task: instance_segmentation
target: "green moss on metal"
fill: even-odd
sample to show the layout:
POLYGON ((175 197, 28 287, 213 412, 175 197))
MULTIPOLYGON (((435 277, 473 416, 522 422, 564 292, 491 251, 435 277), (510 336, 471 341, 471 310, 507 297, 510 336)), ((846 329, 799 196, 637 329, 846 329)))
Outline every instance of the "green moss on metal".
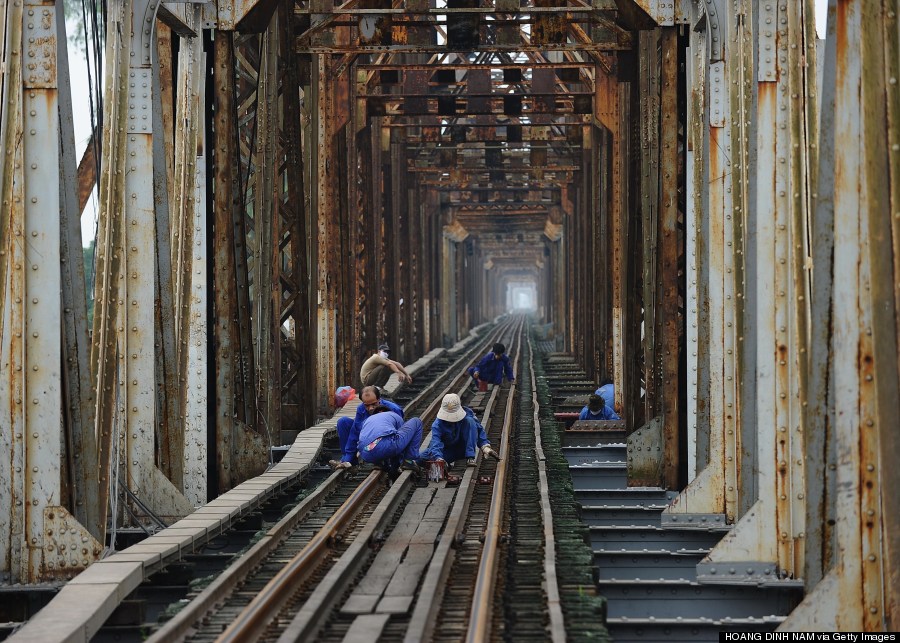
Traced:
POLYGON ((555 534, 558 580, 565 620, 568 641, 612 641, 605 625, 606 599, 598 595, 594 578, 593 553, 589 544, 589 529, 579 518, 576 500, 568 463, 561 451, 561 434, 563 427, 556 421, 552 404, 552 391, 544 375, 543 360, 544 354, 536 351, 533 361, 535 369, 542 445, 546 459, 546 467, 555 534))

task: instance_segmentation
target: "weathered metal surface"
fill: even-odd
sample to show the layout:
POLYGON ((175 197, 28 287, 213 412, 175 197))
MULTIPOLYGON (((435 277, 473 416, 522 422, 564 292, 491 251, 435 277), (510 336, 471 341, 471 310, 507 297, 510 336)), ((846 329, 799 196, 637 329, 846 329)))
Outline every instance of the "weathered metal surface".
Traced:
MULTIPOLYGON (((894 325, 897 334, 895 351, 900 343, 900 282, 900 191, 900 96, 889 88, 895 87, 900 74, 900 33, 897 13, 895 9, 884 14, 883 56, 885 71, 882 82, 886 80, 886 120, 887 124, 888 174, 885 183, 886 195, 881 199, 890 214, 891 230, 886 229, 886 218, 881 218, 879 223, 872 221, 873 233, 886 247, 885 237, 892 237, 894 325)), ((884 542, 882 566, 885 571, 885 630, 900 629, 900 513, 895 504, 883 503, 884 542)), ((883 430, 879 437, 879 452, 882 476, 882 489, 896 489, 900 484, 900 475, 893 465, 894 455, 900 452, 897 433, 883 430)), ((881 371, 885 375, 879 383, 879 396, 885 391, 888 397, 880 400, 894 405, 893 410, 879 410, 883 428, 885 418, 892 413, 898 414, 896 408, 896 397, 890 398, 891 377, 887 371, 881 371)), ((884 333, 889 332, 890 322, 883 317, 886 309, 881 309, 879 319, 881 336, 891 345, 884 333)), ((875 261, 880 248, 874 247, 870 249, 870 260, 875 261)), ((882 262, 887 255, 886 248, 878 256, 882 262)), ((874 207, 870 212, 870 218, 879 214, 874 207)), ((889 300, 891 296, 883 292, 880 297, 889 300)), ((878 278, 883 285, 891 280, 878 278)), ((900 387, 893 381, 894 390, 900 387)))
MULTIPOLYGON (((193 293, 206 289, 205 267, 198 265, 201 249, 205 247, 205 226, 200 227, 200 239, 196 236, 198 217, 205 221, 205 214, 198 199, 199 192, 205 192, 205 185, 197 180, 205 168, 198 167, 198 153, 202 148, 202 136, 205 123, 200 108, 205 81, 201 38, 182 39, 179 49, 175 120, 180 125, 175 131, 174 179, 170 214, 171 222, 172 308, 169 312, 174 338, 174 364, 164 366, 173 379, 164 384, 164 398, 167 409, 165 451, 161 467, 176 485, 194 491, 193 503, 197 505, 200 497, 206 498, 205 456, 188 447, 197 439, 196 432, 205 432, 205 418, 202 410, 196 408, 194 392, 198 383, 205 392, 205 383, 193 382, 198 370, 205 371, 204 361, 199 353, 190 359, 192 334, 202 322, 194 317, 191 311, 193 293), (200 455, 195 471, 202 477, 188 481, 184 479, 185 466, 194 464, 192 456, 200 455)), ((188 25, 194 25, 200 8, 189 6, 185 18, 188 25)), ((204 330, 201 339, 201 347, 206 345, 204 330)))
MULTIPOLYGON (((98 465, 100 471, 101 507, 104 513, 110 474, 127 486, 153 513, 170 519, 187 513, 191 508, 179 490, 156 467, 156 366, 157 296, 158 282, 168 283, 158 271, 157 236, 159 221, 153 184, 145 178, 154 175, 153 128, 160 125, 153 118, 153 82, 148 51, 136 51, 143 42, 127 38, 133 20, 152 19, 155 4, 121 4, 110 9, 105 109, 104 158, 100 194, 100 228, 102 237, 98 245, 98 272, 97 289, 92 373, 98 392, 97 434, 100 438, 98 465), (110 472, 110 450, 123 439, 121 470, 118 459, 110 472)), ((101 514, 103 529, 106 516, 101 514)))
POLYGON ((740 285, 737 280, 739 227, 736 221, 741 211, 735 206, 736 182, 734 151, 742 138, 730 130, 736 120, 725 117, 734 109, 729 95, 730 75, 742 66, 735 47, 733 59, 721 60, 722 48, 713 46, 713 40, 723 32, 724 24, 708 14, 690 45, 692 60, 688 78, 691 89, 688 129, 689 160, 694 164, 687 174, 690 195, 688 201, 688 227, 689 277, 688 291, 694 310, 689 308, 686 351, 690 351, 688 380, 689 424, 697 424, 688 430, 696 464, 696 476, 666 511, 670 513, 726 513, 731 521, 736 517, 738 430, 737 387, 739 383, 737 346, 741 340, 737 332, 740 285))
POLYGON ((691 3, 686 0, 633 0, 633 4, 640 8, 654 21, 660 26, 672 26, 676 24, 681 24, 689 22, 691 15, 691 3))
POLYGON ((659 384, 656 368, 656 297, 658 209, 659 135, 659 111, 660 107, 658 65, 658 31, 649 31, 640 33, 639 63, 640 67, 638 78, 640 97, 639 102, 641 130, 640 144, 641 168, 641 194, 640 203, 642 222, 642 293, 644 333, 643 356, 645 398, 644 405, 644 415, 649 421, 658 414, 659 384))
MULTIPOLYGON (((688 447, 687 468, 687 480, 689 484, 709 461, 709 426, 703 422, 706 406, 704 396, 700 396, 701 384, 706 378, 701 373, 701 368, 705 363, 705 348, 700 343, 701 333, 700 292, 702 288, 699 269, 701 265, 698 255, 704 247, 698 236, 689 231, 699 229, 705 195, 703 188, 701 160, 705 158, 703 143, 706 129, 702 118, 697 116, 703 113, 706 81, 706 36, 702 31, 694 30, 690 36, 687 50, 685 71, 686 99, 686 142, 685 161, 687 168, 685 175, 686 229, 685 249, 686 265, 685 347, 686 363, 686 415, 687 419, 686 438, 688 447)), ((652 369, 652 363, 645 358, 645 369, 652 369)), ((651 378, 649 374, 646 379, 649 387, 651 378)), ((648 387, 648 399, 651 394, 648 387)))
MULTIPOLYGON (((279 211, 283 219, 283 230, 288 240, 281 251, 283 267, 281 277, 283 286, 281 319, 283 324, 290 322, 290 333, 280 335, 285 357, 282 361, 282 422, 285 429, 302 429, 315 423, 314 406, 304 393, 311 390, 315 375, 312 353, 310 306, 310 275, 308 259, 308 212, 305 194, 305 166, 301 136, 300 65, 308 68, 308 63, 300 60, 290 47, 283 47, 281 56, 282 80, 281 145, 285 156, 283 190, 279 211), (295 410, 290 416, 285 415, 286 405, 292 405, 295 410)), ((282 42, 286 42, 295 24, 288 6, 280 8, 279 21, 282 42)))
POLYGON ((615 388, 614 407, 623 413, 627 397, 625 393, 629 388, 625 381, 625 362, 626 358, 625 329, 626 286, 625 278, 628 244, 625 220, 629 213, 627 208, 628 176, 628 165, 626 161, 629 135, 626 98, 627 94, 625 84, 619 84, 616 88, 615 100, 617 104, 616 128, 612 130, 611 159, 612 171, 609 202, 610 237, 611 245, 609 256, 612 262, 610 268, 612 304, 611 343, 612 368, 609 372, 614 382, 619 384, 615 388))
POLYGON ((234 487, 233 468, 231 460, 233 422, 238 412, 238 398, 243 388, 239 383, 240 363, 236 264, 233 222, 239 201, 238 173, 241 166, 233 161, 237 155, 237 126, 232 116, 235 110, 235 92, 233 34, 219 30, 215 35, 213 72, 214 96, 214 125, 215 139, 213 149, 214 178, 213 271, 214 308, 216 319, 214 334, 215 348, 215 423, 217 492, 234 487))
POLYGON ((15 382, 14 421, 20 431, 21 469, 15 477, 22 486, 16 491, 14 505, 21 513, 21 554, 14 562, 14 578, 21 582, 35 582, 42 578, 47 543, 44 531, 44 507, 60 505, 61 488, 62 364, 59 317, 61 277, 59 268, 60 226, 57 218, 60 207, 60 191, 46 188, 60 184, 58 105, 56 83, 56 24, 55 9, 52 4, 25 3, 24 31, 26 62, 37 56, 41 63, 28 62, 22 72, 22 129, 23 139, 21 208, 14 208, 20 218, 12 222, 13 244, 19 245, 11 283, 13 294, 10 331, 20 339, 19 350, 11 353, 9 370, 15 382), (47 149, 58 153, 50 156, 47 149))
POLYGON ((256 360, 250 346, 250 317, 244 218, 244 163, 235 161, 240 158, 237 123, 234 117, 238 110, 235 65, 235 39, 232 33, 222 32, 216 34, 213 71, 215 109, 213 159, 215 169, 213 261, 216 321, 215 328, 216 417, 216 488, 209 490, 211 495, 225 491, 262 470, 266 457, 267 441, 252 428, 256 426, 255 371, 256 360))
MULTIPOLYGON (((207 270, 208 244, 207 240, 208 218, 206 173, 208 148, 205 123, 208 68, 200 37, 190 44, 198 48, 193 52, 195 69, 190 93, 194 110, 195 148, 186 150, 194 163, 194 194, 189 196, 194 202, 194 216, 187 223, 192 229, 192 243, 188 253, 187 269, 191 275, 190 286, 185 294, 187 299, 186 309, 188 319, 184 333, 188 351, 184 361, 184 379, 186 394, 184 406, 183 453, 184 462, 182 488, 184 495, 193 506, 201 506, 208 499, 208 426, 210 419, 208 412, 209 351, 208 288, 209 281, 207 270)), ((201 7, 187 4, 188 22, 197 25, 200 19, 201 7)))
POLYGON ((659 333, 663 403, 664 481, 668 489, 678 489, 681 469, 679 447, 679 400, 677 383, 679 379, 679 356, 682 334, 680 317, 678 311, 678 278, 679 236, 677 228, 678 203, 677 186, 679 175, 678 165, 677 82, 678 70, 677 35, 674 28, 663 28, 661 36, 661 81, 660 188, 659 230, 658 235, 660 284, 658 290, 660 304, 658 310, 662 325, 659 333))
MULTIPOLYGON (((67 478, 72 481, 72 489, 66 492, 68 485, 63 485, 64 495, 63 501, 82 525, 91 528, 96 528, 97 508, 94 500, 97 496, 96 471, 91 456, 96 453, 96 442, 93 432, 93 397, 89 387, 89 362, 90 346, 88 342, 85 275, 81 235, 80 214, 84 206, 80 196, 75 164, 76 155, 72 113, 71 88, 67 55, 64 13, 59 6, 55 8, 57 39, 57 56, 58 96, 60 119, 60 243, 62 315, 65 326, 63 334, 65 344, 63 412, 67 438, 65 458, 68 469, 67 478)), ((89 156, 90 174, 94 177, 93 134, 84 153, 83 164, 89 156)), ((101 537, 100 531, 92 531, 93 537, 101 537)))
POLYGON ((656 487, 662 476, 663 461, 662 456, 663 446, 662 418, 656 417, 646 424, 630 433, 627 438, 627 472, 629 485, 641 487, 656 487))
POLYGON ((316 229, 317 300, 316 327, 317 380, 316 393, 317 406, 324 407, 337 385, 335 369, 336 294, 332 279, 337 270, 336 244, 330 242, 337 234, 337 202, 336 177, 329 173, 328 168, 336 165, 332 125, 334 113, 333 99, 326 79, 330 77, 331 63, 329 56, 319 55, 314 58, 315 66, 310 99, 314 105, 312 143, 313 156, 316 160, 311 172, 316 182, 312 185, 312 208, 315 213, 316 229))
POLYGON ((266 437, 269 444, 280 444, 281 415, 280 410, 280 368, 278 346, 280 303, 276 301, 279 267, 277 261, 280 225, 276 204, 275 167, 278 121, 278 26, 276 17, 261 38, 261 53, 258 79, 254 160, 257 170, 252 178, 255 199, 253 204, 254 248, 253 279, 252 284, 254 340, 257 370, 255 376, 258 386, 256 403, 259 429, 266 437))
MULTIPOLYGON (((818 140, 817 190, 814 210, 811 215, 811 253, 816 259, 813 265, 811 299, 810 346, 827 348, 809 352, 809 429, 805 436, 807 501, 806 506, 806 520, 809 525, 822 525, 821 529, 810 528, 807 533, 804 576, 807 591, 812 591, 824 578, 833 564, 836 551, 834 541, 836 520, 833 513, 835 496, 835 474, 829 463, 836 462, 836 448, 834 436, 834 420, 835 400, 829 389, 834 365, 830 342, 833 288, 834 194, 835 138, 832 134, 835 126, 835 101, 836 47, 826 47, 824 60, 818 60, 823 69, 822 79, 820 130, 823 134, 818 140)), ((834 43, 835 25, 833 17, 828 21, 827 39, 834 43)))

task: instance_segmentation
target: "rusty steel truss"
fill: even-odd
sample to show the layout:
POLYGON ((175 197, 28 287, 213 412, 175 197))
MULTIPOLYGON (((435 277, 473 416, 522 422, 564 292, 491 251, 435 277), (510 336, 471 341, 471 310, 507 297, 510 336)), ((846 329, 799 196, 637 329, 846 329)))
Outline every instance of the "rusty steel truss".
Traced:
POLYGON ((734 527, 697 570, 702 581, 707 565, 774 562, 782 578, 804 579, 808 594, 783 629, 896 630, 900 619, 900 511, 890 491, 898 488, 900 394, 900 124, 897 0, 830 0, 827 42, 817 50, 812 0, 452 0, 240 1, 213 3, 108 0, 102 125, 79 162, 75 152, 63 5, 46 0, 0 0, 0 382, 0 479, 2 579, 23 584, 70 577, 102 555, 117 527, 166 524, 267 467, 271 452, 328 412, 335 387, 358 382, 359 364, 383 341, 404 364, 461 338, 469 329, 508 311, 511 288, 531 293, 543 338, 576 355, 591 379, 616 382, 616 407, 647 449, 629 451, 629 482, 679 491, 663 520, 686 514, 723 514, 734 527), (96 277, 87 292, 78 221, 94 184, 99 194, 96 277))

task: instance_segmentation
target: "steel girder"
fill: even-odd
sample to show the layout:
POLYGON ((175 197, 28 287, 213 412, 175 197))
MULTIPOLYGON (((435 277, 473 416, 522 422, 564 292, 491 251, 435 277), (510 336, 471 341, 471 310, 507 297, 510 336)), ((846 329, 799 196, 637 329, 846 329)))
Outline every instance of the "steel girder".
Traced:
MULTIPOLYGON (((173 465, 160 451, 169 440, 183 441, 182 427, 171 424, 179 404, 167 401, 178 385, 169 378, 180 376, 176 358, 174 330, 179 312, 172 308, 171 242, 160 112, 158 70, 151 65, 151 51, 156 45, 153 35, 157 2, 136 3, 124 2, 111 5, 107 39, 103 159, 101 163, 99 229, 92 362, 93 384, 97 392, 98 467, 100 471, 101 512, 105 518, 107 490, 115 495, 123 484, 144 504, 130 509, 137 520, 161 519, 166 522, 189 513, 192 505, 183 494, 180 479, 177 486, 158 467, 180 471, 182 464, 173 465)), ((190 99, 193 128, 200 127, 199 104, 190 99)), ((185 163, 192 163, 196 148, 183 148, 185 163)), ((180 214, 192 218, 193 209, 180 214)))
POLYGON ((826 629, 895 630, 900 619, 900 576, 896 563, 900 547, 897 504, 892 497, 897 484, 896 457, 900 450, 896 428, 898 409, 898 262, 898 197, 900 189, 897 91, 893 88, 898 70, 897 3, 829 2, 819 153, 818 193, 812 234, 813 246, 812 330, 814 339, 826 338, 810 355, 810 425, 806 440, 808 517, 822 522, 808 525, 810 531, 833 519, 834 527, 806 548, 811 591, 782 627, 789 630, 826 629))
POLYGON ((9 582, 28 583, 69 577, 99 556, 101 544, 63 505, 65 500, 82 521, 92 517, 83 497, 67 497, 68 481, 74 479, 80 492, 93 490, 77 456, 66 462, 61 449, 91 448, 83 442, 90 416, 82 406, 87 399, 80 384, 63 389, 63 368, 70 376, 84 374, 84 300, 74 301, 83 292, 83 277, 70 263, 81 263, 74 210, 75 190, 70 110, 60 118, 60 106, 70 109, 68 94, 61 104, 58 91, 68 91, 68 65, 58 68, 60 41, 65 39, 62 10, 52 2, 28 2, 3 3, 3 44, 2 105, 0 109, 0 143, 4 152, 0 177, 0 210, 0 359, 4 383, 0 388, 0 401, 4 418, 0 426, 0 446, 7 455, 0 466, 0 501, 9 509, 0 520, 1 575, 9 582), (61 297, 62 284, 78 288, 81 276, 81 289, 61 297), (70 316, 69 325, 59 324, 65 310, 70 316), (62 348, 70 362, 64 365, 62 348), (67 425, 70 439, 62 433, 67 425))

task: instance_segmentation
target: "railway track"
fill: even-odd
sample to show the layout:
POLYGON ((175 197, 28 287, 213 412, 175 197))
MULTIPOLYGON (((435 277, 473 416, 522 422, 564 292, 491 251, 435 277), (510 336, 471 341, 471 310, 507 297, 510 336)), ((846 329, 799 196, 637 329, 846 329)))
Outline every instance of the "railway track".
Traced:
MULTIPOLYGON (((444 394, 455 391, 482 421, 500 460, 477 458, 474 467, 458 461, 447 471, 459 484, 424 481, 406 470, 391 482, 386 473, 367 466, 333 472, 317 466, 303 479, 309 486, 294 502, 281 501, 279 517, 260 521, 256 539, 236 555, 224 571, 217 569, 202 583, 174 595, 164 623, 143 622, 132 639, 108 625, 105 631, 120 640, 179 641, 362 641, 563 640, 565 628, 555 573, 555 544, 539 426, 531 348, 524 319, 514 319, 491 330, 467 351, 444 355, 416 375, 415 386, 390 395, 405 408, 407 418, 418 416, 430 427, 444 394), (510 345, 517 381, 484 392, 471 391, 466 370, 496 340, 510 345)), ((318 450, 317 461, 326 462, 330 454, 318 450)), ((152 574, 142 586, 154 584, 152 574)))
MULTIPOLYGON (((405 407, 407 418, 417 414, 429 425, 445 392, 456 392, 480 416, 491 441, 501 453, 500 462, 478 458, 475 468, 458 461, 448 472, 461 480, 458 486, 424 482, 405 471, 387 488, 386 474, 361 467, 349 473, 335 472, 266 533, 268 538, 257 543, 205 589, 193 593, 181 611, 151 635, 149 641, 306 641, 463 639, 502 635, 509 609, 493 597, 504 588, 508 529, 508 468, 518 450, 510 448, 518 410, 516 386, 495 387, 488 393, 470 391, 465 368, 484 352, 484 346, 500 340, 511 344, 518 377, 532 378, 529 363, 521 359, 525 326, 522 319, 496 328, 469 354, 436 362, 429 373, 416 377, 417 391, 398 392, 393 398, 405 407)), ((532 612, 544 614, 543 573, 530 574, 532 612)), ((536 619, 542 633, 547 618, 536 619)), ((527 450, 533 450, 534 434, 527 450)))
POLYGON ((417 389, 393 396, 411 416, 419 413, 430 424, 445 392, 457 392, 480 416, 493 446, 500 451, 501 461, 478 458, 475 468, 457 461, 447 473, 460 479, 459 486, 422 482, 405 471, 387 488, 384 473, 359 468, 350 473, 334 473, 269 531, 270 538, 255 545, 206 588, 190 596, 186 607, 151 636, 149 641, 248 641, 443 640, 482 639, 502 636, 509 622, 518 622, 517 633, 529 622, 533 640, 545 639, 549 611, 545 599, 543 566, 537 566, 515 584, 518 591, 509 603, 494 600, 509 584, 509 529, 521 530, 526 543, 538 542, 535 553, 544 554, 542 515, 510 520, 508 492, 525 493, 531 502, 540 497, 535 467, 521 474, 522 453, 534 453, 534 431, 525 431, 525 443, 511 449, 512 441, 522 439, 515 422, 519 411, 516 385, 495 387, 488 393, 469 391, 465 369, 493 341, 509 342, 520 382, 525 377, 530 391, 532 377, 523 320, 496 328, 472 354, 436 362, 429 372, 416 378, 417 389), (517 602, 520 618, 509 608, 517 602), (508 474, 512 463, 519 473, 508 474))

